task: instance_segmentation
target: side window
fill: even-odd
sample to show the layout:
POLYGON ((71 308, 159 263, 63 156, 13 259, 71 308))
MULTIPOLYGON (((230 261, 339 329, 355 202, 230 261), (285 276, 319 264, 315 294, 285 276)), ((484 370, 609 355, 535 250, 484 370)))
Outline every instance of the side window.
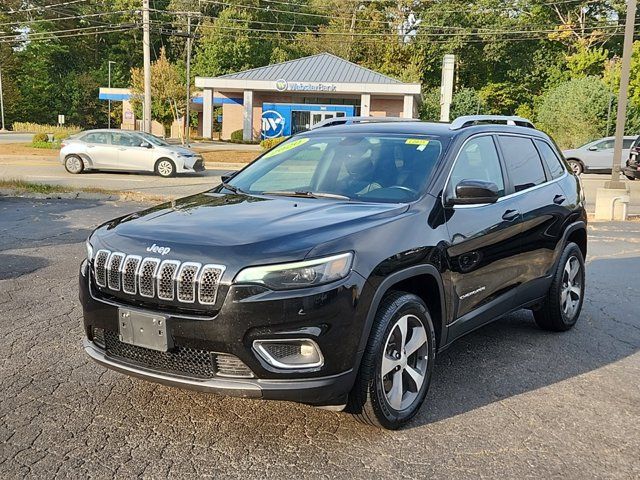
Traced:
POLYGON ((107 133, 103 132, 96 132, 85 135, 82 139, 83 141, 87 143, 102 144, 107 144, 109 143, 107 135, 107 133))
POLYGON ((542 184, 546 181, 545 172, 539 155, 531 139, 523 137, 500 135, 499 142, 503 152, 507 171, 512 181, 515 191, 518 192, 534 186, 542 184))
POLYGON ((558 178, 564 173, 564 169, 560 160, 556 154, 553 150, 545 141, 535 140, 536 145, 544 162, 545 162, 547 166, 552 178, 554 179, 558 178))
POLYGON ((130 134, 118 132, 113 132, 115 133, 111 133, 111 143, 115 145, 122 146, 139 146, 140 142, 137 141, 137 138, 130 134))
POLYGON ((600 142, 595 145, 597 150, 599 151, 603 150, 612 149, 614 148, 614 140, 606 140, 601 142, 600 142))
POLYGON ((464 144, 459 154, 450 176, 449 187, 451 193, 455 195, 455 187, 463 180, 481 180, 494 183, 498 186, 500 196, 504 196, 505 190, 504 181, 499 159, 492 136, 482 136, 471 139, 464 144))
POLYGON ((623 149, 630 149, 634 142, 634 140, 632 139, 623 139, 623 149))

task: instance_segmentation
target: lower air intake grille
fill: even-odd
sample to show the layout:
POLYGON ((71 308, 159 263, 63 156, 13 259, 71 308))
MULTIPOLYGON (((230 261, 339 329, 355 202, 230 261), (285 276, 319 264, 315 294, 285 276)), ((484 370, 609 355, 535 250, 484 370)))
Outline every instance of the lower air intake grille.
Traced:
POLYGON ((239 359, 233 355, 218 353, 186 347, 176 347, 168 352, 162 352, 121 342, 116 332, 105 330, 103 334, 107 355, 121 358, 149 369, 191 377, 212 378, 217 376, 226 377, 249 378, 254 376, 251 370, 239 359))
POLYGON ((216 354, 216 360, 217 372, 219 376, 240 377, 248 378, 253 377, 252 371, 238 358, 233 355, 225 354, 216 354))
POLYGON ((105 331, 106 350, 108 355, 122 358, 151 369, 188 376, 194 376, 204 378, 210 378, 216 376, 211 352, 184 347, 177 347, 167 353, 127 344, 120 341, 117 333, 110 331, 105 331))

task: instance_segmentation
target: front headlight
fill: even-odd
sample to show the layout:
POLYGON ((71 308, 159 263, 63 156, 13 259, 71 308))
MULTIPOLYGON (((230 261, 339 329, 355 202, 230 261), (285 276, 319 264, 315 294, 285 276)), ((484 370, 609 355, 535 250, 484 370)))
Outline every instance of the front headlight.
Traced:
POLYGON ((87 259, 89 261, 91 261, 93 256, 93 248, 88 238, 85 243, 86 247, 87 259))
POLYGON ((332 256, 292 263, 254 267, 247 268, 239 272, 233 283, 258 283, 275 290, 295 289, 319 285, 332 282, 346 277, 350 273, 353 257, 352 252, 348 252, 332 256))

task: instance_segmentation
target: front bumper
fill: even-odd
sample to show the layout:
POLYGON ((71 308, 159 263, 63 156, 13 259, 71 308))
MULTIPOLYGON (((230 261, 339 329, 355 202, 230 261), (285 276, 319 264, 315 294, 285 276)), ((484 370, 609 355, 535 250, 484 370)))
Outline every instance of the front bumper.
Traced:
POLYGON ((341 395, 334 395, 334 392, 349 391, 354 381, 352 370, 335 376, 308 379, 290 380, 244 379, 219 378, 209 379, 189 378, 152 370, 111 358, 101 349, 88 339, 84 337, 83 344, 85 353, 99 364, 107 368, 135 377, 169 386, 242 398, 260 398, 274 400, 285 400, 321 406, 330 405, 337 405, 345 401, 341 395))
POLYGON ((241 288, 232 286, 225 292, 221 309, 212 315, 202 317, 139 306, 123 300, 104 299, 92 287, 87 266, 85 261, 80 276, 80 299, 83 306, 85 331, 84 350, 91 358, 105 367, 136 377, 173 386, 233 396, 291 401, 321 406, 343 405, 355 379, 359 345, 366 315, 365 302, 358 301, 366 282, 356 272, 334 286, 325 286, 294 292, 264 292, 255 295, 249 294, 241 288), (93 329, 97 328, 118 333, 118 308, 133 308, 163 315, 166 319, 167 331, 176 347, 237 356, 253 373, 254 378, 232 378, 213 375, 206 378, 154 367, 112 354, 109 349, 98 345, 93 341, 93 329), (302 337, 313 339, 321 349, 325 361, 321 368, 301 370, 280 370, 268 364, 251 348, 254 339, 284 339, 302 337))

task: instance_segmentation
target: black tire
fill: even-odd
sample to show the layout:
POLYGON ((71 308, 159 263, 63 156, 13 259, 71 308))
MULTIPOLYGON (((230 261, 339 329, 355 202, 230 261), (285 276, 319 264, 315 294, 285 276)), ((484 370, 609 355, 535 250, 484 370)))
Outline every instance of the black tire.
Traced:
POLYGON ((156 162, 155 169, 155 173, 160 176, 165 178, 169 178, 175 176, 176 172, 176 167, 173 161, 167 158, 161 158, 156 162))
POLYGON ((74 155, 68 155, 65 159, 64 165, 67 172, 73 174, 81 174, 84 170, 84 163, 81 157, 74 155))
POLYGON ((583 164, 578 160, 574 159, 570 159, 569 158, 568 163, 573 172, 577 175, 582 175, 580 174, 584 173, 584 169, 583 164))
POLYGON ((389 429, 397 429, 410 420, 418 411, 423 402, 429 387, 435 361, 435 335, 432 321, 427 307, 418 296, 403 292, 391 292, 386 295, 379 306, 353 389, 350 393, 346 410, 362 423, 389 429), (401 357, 389 357, 389 342, 402 332, 397 325, 407 317, 406 341, 402 349, 401 357), (400 381, 400 409, 393 408, 388 397, 396 384, 397 374, 400 381), (386 375, 382 374, 383 358, 387 366, 389 361, 405 365, 396 367, 386 375), (405 356, 405 347, 409 347, 415 335, 416 343, 422 346, 411 354, 405 356), (419 389, 411 374, 417 372, 423 374, 423 379, 419 389), (405 394, 403 389, 405 382, 408 390, 405 394), (404 400, 410 403, 402 407, 404 400), (413 325, 409 334, 409 325, 413 325), (423 341, 422 334, 426 337, 423 341))
POLYGON ((558 332, 566 331, 572 328, 578 320, 584 299, 585 285, 585 271, 583 255, 577 244, 569 242, 565 247, 560 258, 551 286, 541 307, 533 312, 536 323, 541 329, 558 332), (578 279, 579 298, 575 299, 575 293, 568 293, 569 298, 563 301, 563 291, 567 292, 567 280, 570 285, 574 285, 578 279), (580 268, 572 281, 565 269, 574 264, 572 258, 580 268), (570 305, 564 302, 572 302, 570 305))

